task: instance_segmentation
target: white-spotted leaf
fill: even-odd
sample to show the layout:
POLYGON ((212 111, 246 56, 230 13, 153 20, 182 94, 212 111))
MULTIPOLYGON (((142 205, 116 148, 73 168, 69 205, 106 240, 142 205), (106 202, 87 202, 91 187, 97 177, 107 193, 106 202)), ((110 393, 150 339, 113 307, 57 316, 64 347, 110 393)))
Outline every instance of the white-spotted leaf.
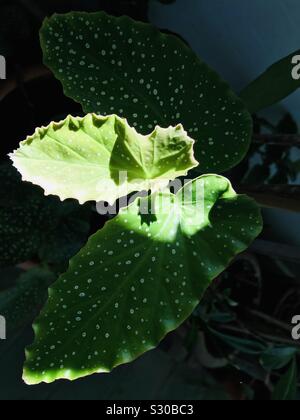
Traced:
POLYGON ((209 175, 198 178, 174 195, 167 191, 154 194, 151 199, 138 199, 91 238, 88 243, 70 263, 69 271, 60 277, 50 290, 48 303, 34 325, 36 336, 33 345, 27 349, 27 359, 24 370, 24 379, 28 384, 47 383, 63 378, 72 380, 95 373, 108 372, 118 365, 129 362, 156 346, 171 331, 178 327, 193 311, 212 280, 224 270, 237 254, 245 250, 261 231, 262 225, 260 210, 251 198, 236 195, 228 180, 218 176, 209 175), (145 210, 150 207, 156 214, 149 215, 145 210))
POLYGON ((51 194, 57 195, 63 200, 70 198, 76 199, 81 203, 89 201, 106 201, 112 204, 118 199, 136 191, 149 190, 155 191, 168 185, 169 181, 188 174, 188 170, 198 165, 194 158, 193 151, 194 140, 189 138, 181 125, 165 129, 158 127, 148 136, 141 135, 128 125, 127 121, 114 115, 103 117, 93 114, 89 114, 83 118, 69 116, 65 120, 58 123, 51 123, 48 127, 38 128, 33 136, 28 137, 11 156, 14 165, 22 175, 24 181, 29 181, 42 187, 47 195, 51 194))
POLYGON ((50 284, 55 281, 55 274, 47 270, 38 268, 33 269, 21 274, 13 286, 8 289, 0 291, 0 312, 6 321, 7 333, 11 336, 33 320, 38 314, 40 310, 47 300, 47 290, 50 284))
POLYGON ((45 197, 41 189, 31 184, 22 182, 21 177, 15 168, 10 164, 0 164, 0 182, 1 186, 0 197, 0 267, 9 267, 30 260, 35 260, 38 256, 44 262, 57 264, 66 262, 77 253, 86 241, 90 226, 89 222, 91 214, 89 205, 81 206, 75 201, 61 203, 56 197, 45 197))
POLYGON ((94 13, 75 13, 56 15, 46 20, 41 30, 41 43, 43 50, 45 64, 51 68, 57 78, 62 82, 65 94, 80 103, 86 113, 93 112, 104 115, 113 113, 126 117, 130 124, 143 134, 147 134, 157 125, 164 127, 181 123, 192 137, 196 139, 195 154, 200 163, 199 169, 202 173, 213 172, 222 172, 233 167, 243 159, 249 148, 252 130, 252 120, 242 101, 232 92, 227 84, 211 69, 204 63, 177 37, 161 33, 155 28, 147 24, 136 22, 127 17, 115 18, 102 12, 94 13))

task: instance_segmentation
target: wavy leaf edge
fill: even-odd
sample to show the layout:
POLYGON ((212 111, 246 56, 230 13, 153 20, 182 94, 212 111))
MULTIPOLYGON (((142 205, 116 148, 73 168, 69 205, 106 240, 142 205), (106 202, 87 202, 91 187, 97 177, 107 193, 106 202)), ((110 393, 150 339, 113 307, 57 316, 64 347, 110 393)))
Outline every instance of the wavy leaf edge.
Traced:
MULTIPOLYGON (((178 328, 182 324, 180 324, 175 327, 172 325, 165 329, 163 336, 157 344, 150 345, 145 349, 141 350, 140 353, 126 361, 123 361, 115 365, 111 369, 100 367, 102 368, 88 369, 79 371, 70 369, 65 370, 63 369, 54 370, 50 372, 44 372, 39 376, 27 369, 25 362, 23 374, 23 379, 27 385, 35 385, 43 382, 47 383, 51 383, 57 380, 62 379, 73 381, 90 375, 102 373, 109 373, 116 368, 125 363, 129 363, 137 359, 145 353, 156 348, 163 339, 171 332, 178 328)), ((207 174, 208 175, 203 175, 187 184, 188 185, 193 183, 213 176, 225 181, 227 181, 227 187, 222 193, 216 201, 215 206, 223 198, 231 199, 232 198, 246 198, 253 208, 257 213, 258 220, 256 230, 253 234, 251 242, 261 233, 263 223, 261 213, 256 203, 253 199, 243 195, 236 194, 229 180, 219 175, 207 174)), ((247 245, 243 244, 240 248, 236 249, 235 253, 230 259, 227 266, 218 273, 214 273, 213 278, 207 283, 206 288, 210 285, 213 280, 224 271, 229 264, 234 260, 237 255, 247 249, 247 245)), ((42 315, 43 311, 42 312, 33 325, 35 339, 39 333, 39 319, 42 315)), ((190 311, 186 318, 182 322, 183 324, 191 314, 200 301, 203 296, 199 296, 199 298, 193 302, 194 309, 190 311)), ((26 349, 26 359, 28 360, 31 355, 31 349, 34 345, 34 343, 26 349)), ((118 217, 127 211, 136 204, 137 200, 128 207, 122 209, 118 217)), ((110 225, 114 223, 114 218, 105 224, 101 231, 105 231, 110 225)), ((97 233, 90 237, 87 245, 92 242, 97 233)), ((71 259, 69 267, 69 271, 73 266, 73 259, 71 259)), ((52 289, 50 286, 49 293, 49 298, 52 294, 52 289)), ((213 211, 214 207, 209 210, 209 213, 213 211)), ((170 192, 169 191, 169 195, 175 195, 170 192)), ((55 284, 59 282, 60 277, 55 284)))
MULTIPOLYGON (((138 192, 146 190, 156 191, 164 188, 172 181, 179 177, 186 176, 190 170, 196 168, 199 164, 194 155, 194 148, 195 140, 190 137, 181 124, 174 127, 162 128, 158 126, 148 135, 143 135, 138 133, 135 128, 129 125, 127 119, 118 116, 114 114, 103 116, 93 113, 80 117, 74 117, 70 115, 58 122, 53 121, 47 126, 43 126, 36 129, 33 135, 29 136, 20 143, 20 147, 12 153, 8 155, 12 161, 14 166, 22 176, 22 180, 39 186, 43 189, 46 196, 55 195, 59 197, 61 201, 69 199, 76 199, 81 204, 91 201, 105 201, 112 205, 120 198, 128 195, 134 192, 138 192), (84 184, 80 189, 73 190, 72 193, 64 193, 62 189, 62 183, 58 179, 55 183, 51 181, 51 174, 41 177, 38 170, 34 176, 30 165, 26 165, 26 160, 34 159, 21 154, 29 147, 37 142, 43 142, 44 137, 52 130, 58 132, 62 129, 69 128, 69 130, 80 130, 84 124, 92 124, 94 128, 99 128, 98 124, 108 124, 114 120, 118 129, 121 128, 128 131, 140 141, 139 145, 141 148, 145 146, 150 146, 151 141, 155 147, 155 141, 159 145, 164 144, 160 137, 165 136, 170 143, 166 145, 171 149, 171 141, 178 139, 178 151, 181 156, 180 165, 182 166, 177 168, 175 158, 173 169, 152 178, 138 178, 131 183, 129 179, 119 185, 112 178, 101 179, 99 174, 98 186, 103 182, 99 193, 95 188, 91 191, 85 192, 84 184), (108 180, 109 184, 105 185, 108 180), (183 145, 180 145, 180 140, 183 145)), ((123 146, 128 148, 126 136, 122 138, 117 136, 109 146, 115 147, 118 142, 123 146)), ((107 162, 106 172, 109 173, 110 169, 110 163, 117 153, 112 150, 110 157, 107 162)), ((55 159, 47 158, 51 164, 55 163, 55 159)), ((68 166, 67 162, 61 159, 60 162, 68 166)), ((153 163, 153 168, 158 167, 158 163, 153 163)), ((84 165, 89 166, 88 157, 84 165)), ((127 171, 130 172, 131 168, 128 163, 127 171)), ((135 163, 133 156, 131 154, 132 162, 135 163)), ((128 149, 128 156, 132 152, 128 149)), ((142 164, 139 169, 143 169, 142 164)), ((121 166, 119 172, 122 173, 121 166)))

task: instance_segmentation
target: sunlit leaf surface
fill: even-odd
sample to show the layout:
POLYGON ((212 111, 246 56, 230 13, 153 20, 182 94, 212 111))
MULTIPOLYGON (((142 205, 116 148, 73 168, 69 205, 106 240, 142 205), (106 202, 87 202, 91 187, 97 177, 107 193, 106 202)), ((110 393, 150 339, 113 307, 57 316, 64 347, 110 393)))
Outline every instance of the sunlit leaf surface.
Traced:
POLYGON ((45 191, 46 195, 58 195, 62 201, 68 198, 77 199, 81 204, 90 201, 106 201, 112 204, 119 198, 123 197, 135 191, 150 190, 154 191, 168 185, 169 181, 187 174, 188 170, 198 165, 193 154, 194 141, 189 138, 181 125, 164 129, 158 127, 148 136, 141 135, 128 125, 127 121, 114 115, 106 117, 90 114, 82 118, 75 118, 70 116, 65 120, 58 123, 52 123, 47 127, 37 129, 34 135, 27 138, 11 156, 13 163, 22 175, 24 180, 40 185, 45 191))
POLYGON ((210 282, 223 271, 237 254, 245 250, 260 232, 262 225, 260 211, 254 201, 245 196, 237 196, 226 178, 209 175, 197 179, 187 185, 175 195, 167 191, 155 195, 150 199, 138 199, 91 238, 88 243, 71 262, 68 272, 59 279, 50 290, 49 301, 34 326, 36 336, 34 344, 27 350, 24 378, 27 383, 52 382, 58 378, 75 379, 97 372, 108 372, 118 365, 129 362, 158 345, 167 333, 175 329, 192 313, 210 282), (148 208, 154 209, 155 214, 146 214, 148 208))

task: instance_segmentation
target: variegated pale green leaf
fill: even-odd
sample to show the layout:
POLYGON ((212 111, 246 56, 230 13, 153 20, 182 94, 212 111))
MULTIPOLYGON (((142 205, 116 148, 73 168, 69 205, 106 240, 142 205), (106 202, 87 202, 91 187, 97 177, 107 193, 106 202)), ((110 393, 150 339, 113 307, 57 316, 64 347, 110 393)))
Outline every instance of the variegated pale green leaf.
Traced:
POLYGON ((13 163, 22 175, 24 180, 40 185, 45 191, 46 195, 57 195, 63 200, 70 198, 76 199, 81 203, 89 201, 106 201, 112 204, 118 199, 135 191, 150 190, 154 191, 166 186, 170 181, 180 176, 186 175, 188 171, 198 165, 193 154, 193 140, 189 138, 181 125, 165 129, 158 127, 148 136, 141 135, 128 125, 127 121, 114 115, 106 117, 90 114, 82 118, 75 118, 70 116, 64 121, 57 123, 52 123, 47 127, 37 129, 34 135, 27 138, 11 156, 13 163))
POLYGON ((127 118, 129 123, 143 134, 147 134, 157 125, 164 127, 181 123, 192 137, 196 139, 195 156, 200 163, 199 170, 203 173, 220 173, 237 165, 244 157, 250 145, 252 130, 252 120, 243 103, 217 74, 196 56, 194 52, 176 36, 163 34, 151 25, 137 22, 127 17, 116 18, 103 12, 91 13, 73 12, 63 15, 55 15, 44 22, 41 31, 41 43, 44 55, 44 61, 63 84, 65 94, 81 104, 85 113, 94 112, 103 115, 114 113, 127 118))
POLYGON ((237 254, 245 250, 260 232, 262 227, 260 211, 254 201, 245 196, 236 195, 227 179, 208 174, 188 184, 174 196, 168 191, 155 194, 149 199, 138 199, 91 238, 88 243, 70 263, 69 269, 50 289, 48 302, 34 326, 36 336, 34 344, 27 350, 27 359, 24 371, 24 378, 27 383, 52 382, 60 378, 72 380, 98 372, 108 372, 118 365, 129 362, 158 345, 167 333, 175 329, 192 313, 211 281, 223 271, 237 254), (152 214, 147 214, 148 208, 152 209, 152 214))

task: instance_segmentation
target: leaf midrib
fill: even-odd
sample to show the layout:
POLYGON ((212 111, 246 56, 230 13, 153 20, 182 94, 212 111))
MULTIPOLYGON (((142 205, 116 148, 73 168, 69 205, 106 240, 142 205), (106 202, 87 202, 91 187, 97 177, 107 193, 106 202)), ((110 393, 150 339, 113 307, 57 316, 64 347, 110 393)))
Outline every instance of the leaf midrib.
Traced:
MULTIPOLYGON (((150 253, 151 253, 154 246, 154 240, 153 244, 144 255, 135 268, 131 273, 117 289, 116 291, 100 310, 96 312, 93 316, 83 323, 82 327, 75 332, 65 343, 60 349, 60 352, 63 352, 65 348, 66 348, 70 341, 72 342, 82 331, 86 330, 86 326, 91 323, 94 319, 99 317, 106 309, 111 303, 123 288, 132 280, 132 276, 139 270, 142 264, 147 258, 150 253)), ((165 229, 173 216, 173 211, 168 217, 161 229, 155 237, 159 236, 165 229)), ((91 305, 93 301, 88 300, 87 304, 91 305)), ((99 299, 99 296, 96 297, 99 299)))

